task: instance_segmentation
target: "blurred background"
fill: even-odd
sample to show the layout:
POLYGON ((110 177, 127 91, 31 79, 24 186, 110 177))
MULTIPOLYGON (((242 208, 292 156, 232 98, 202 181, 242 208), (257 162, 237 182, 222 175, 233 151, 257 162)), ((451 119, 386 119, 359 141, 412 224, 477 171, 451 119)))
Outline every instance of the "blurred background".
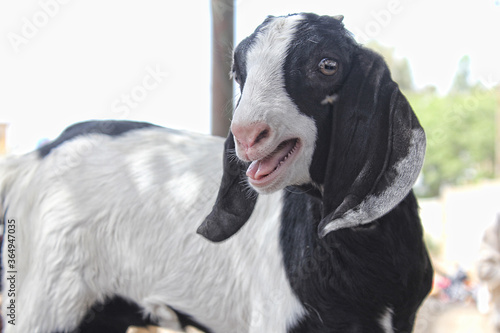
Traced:
POLYGON ((383 54, 396 80, 409 100, 427 133, 428 141, 426 160, 415 189, 420 199, 421 215, 436 271, 435 287, 417 322, 417 332, 490 332, 488 294, 477 276, 477 261, 482 237, 487 226, 493 224, 500 206, 500 1, 404 0, 339 1, 311 0, 306 1, 220 0, 165 1, 26 0, 0 2, 0 155, 25 153, 54 138, 71 123, 91 119, 128 119, 153 122, 167 127, 224 135, 232 110, 231 96, 238 96, 228 76, 232 47, 249 34, 269 15, 284 15, 302 11, 328 15, 344 14, 344 25, 353 33, 357 41, 383 54), (474 323, 465 325, 458 318, 474 323))

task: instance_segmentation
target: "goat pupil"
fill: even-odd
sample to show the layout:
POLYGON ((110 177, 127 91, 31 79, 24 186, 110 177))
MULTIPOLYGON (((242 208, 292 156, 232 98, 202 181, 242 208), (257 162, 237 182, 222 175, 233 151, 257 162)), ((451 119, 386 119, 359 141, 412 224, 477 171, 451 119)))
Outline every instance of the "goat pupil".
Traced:
POLYGON ((329 59, 324 59, 320 61, 319 67, 321 72, 326 75, 332 75, 336 73, 338 69, 338 66, 336 61, 329 59))
POLYGON ((328 70, 335 70, 336 68, 335 64, 329 63, 325 65, 325 68, 328 70))

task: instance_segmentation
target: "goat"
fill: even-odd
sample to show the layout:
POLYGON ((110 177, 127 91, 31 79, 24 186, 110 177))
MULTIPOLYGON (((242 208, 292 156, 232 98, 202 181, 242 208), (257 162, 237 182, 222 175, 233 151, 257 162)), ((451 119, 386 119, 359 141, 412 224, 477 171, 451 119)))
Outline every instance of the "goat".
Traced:
POLYGON ((0 205, 6 225, 13 225, 15 241, 3 240, 3 316, 5 332, 71 332, 82 328, 89 310, 117 296, 140 307, 145 314, 161 323, 173 318, 170 308, 188 316, 208 332, 271 332, 275 333, 324 332, 411 332, 416 311, 430 289, 432 269, 423 241, 416 200, 411 189, 422 164, 425 136, 408 103, 392 80, 381 57, 355 43, 338 18, 302 14, 268 18, 252 35, 238 45, 234 53, 234 75, 242 91, 234 116, 232 130, 224 144, 223 139, 168 129, 143 123, 109 121, 84 123, 68 128, 54 143, 29 154, 4 160, 0 165, 0 205), (9 267, 8 244, 14 244, 14 268, 9 267), (9 293, 10 276, 15 278, 14 294, 9 293), (199 237, 196 231, 211 241, 199 237))
POLYGON ((214 242, 224 241, 238 231, 252 214, 258 195, 284 190, 281 217, 280 243, 285 270, 292 289, 307 312, 290 332, 412 332, 417 309, 430 289, 432 278, 432 267, 424 244, 416 199, 411 189, 421 169, 425 152, 425 134, 408 102, 392 79, 388 67, 380 56, 356 43, 341 23, 343 18, 301 14, 282 17, 270 17, 250 36, 239 44, 234 53, 232 74, 239 84, 241 94, 233 116, 231 131, 226 143, 224 172, 217 200, 213 210, 197 231, 214 242))

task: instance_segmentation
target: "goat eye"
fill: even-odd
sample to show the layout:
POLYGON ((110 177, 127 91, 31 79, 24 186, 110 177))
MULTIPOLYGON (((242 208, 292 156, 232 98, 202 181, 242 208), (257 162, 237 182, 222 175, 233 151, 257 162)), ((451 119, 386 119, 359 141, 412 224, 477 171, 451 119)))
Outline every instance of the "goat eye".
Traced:
POLYGON ((339 67, 337 62, 331 59, 326 58, 321 60, 318 66, 321 73, 329 76, 335 74, 338 70, 339 67))

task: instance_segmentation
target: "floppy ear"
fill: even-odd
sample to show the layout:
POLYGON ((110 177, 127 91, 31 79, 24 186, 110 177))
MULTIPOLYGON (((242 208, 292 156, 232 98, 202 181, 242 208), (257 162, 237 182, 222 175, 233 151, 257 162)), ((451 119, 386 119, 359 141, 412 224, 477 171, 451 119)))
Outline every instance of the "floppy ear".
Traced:
POLYGON ((319 237, 323 237, 329 232, 343 228, 353 227, 372 222, 390 211, 407 196, 416 180, 422 167, 426 146, 425 134, 408 102, 392 79, 388 67, 380 56, 362 47, 354 57, 350 72, 333 106, 333 120, 331 138, 325 176, 323 203, 323 218, 318 227, 319 237))
POLYGON ((248 220, 253 211, 258 195, 254 190, 246 186, 245 165, 238 161, 234 153, 235 147, 233 136, 230 132, 224 146, 223 169, 222 179, 216 201, 211 212, 197 230, 197 233, 214 242, 220 242, 226 240, 237 232, 248 220))

